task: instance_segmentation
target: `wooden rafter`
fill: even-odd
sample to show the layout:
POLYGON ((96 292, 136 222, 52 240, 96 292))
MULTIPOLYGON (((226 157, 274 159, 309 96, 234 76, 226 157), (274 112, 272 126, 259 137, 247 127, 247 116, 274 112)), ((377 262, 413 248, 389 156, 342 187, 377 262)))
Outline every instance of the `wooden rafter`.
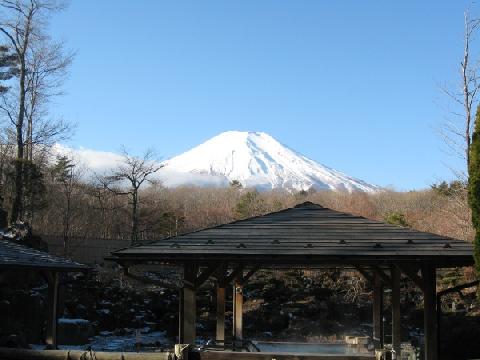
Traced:
POLYGON ((391 286, 392 282, 392 280, 390 276, 388 275, 381 269, 377 266, 373 265, 372 268, 374 272, 380 276, 385 283, 391 286))
POLYGON ((358 266, 355 266, 356 270, 369 282, 373 285, 374 283, 374 275, 370 274, 367 270, 362 268, 358 266))
POLYGON ((413 268, 409 265, 405 265, 395 264, 396 267, 402 272, 410 279, 423 291, 425 290, 425 286, 424 279, 420 276, 418 274, 418 269, 413 268))
POLYGON ((223 267, 223 263, 219 263, 221 264, 211 264, 196 277, 195 283, 195 287, 198 288, 214 274, 221 268, 223 267))
POLYGON ((227 284, 230 282, 239 275, 243 273, 244 266, 242 265, 238 265, 227 275, 226 275, 224 279, 223 284, 227 284))
POLYGON ((257 272, 260 267, 260 265, 255 265, 253 268, 248 271, 246 275, 240 278, 238 278, 239 283, 244 284, 257 272))

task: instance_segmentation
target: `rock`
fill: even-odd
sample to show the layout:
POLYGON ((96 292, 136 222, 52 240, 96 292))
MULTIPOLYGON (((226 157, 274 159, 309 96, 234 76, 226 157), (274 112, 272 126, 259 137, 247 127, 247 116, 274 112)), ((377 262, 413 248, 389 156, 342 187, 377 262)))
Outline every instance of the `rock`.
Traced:
POLYGON ((89 339, 94 335, 94 331, 92 325, 88 320, 82 319, 70 319, 62 318, 58 320, 58 343, 64 345, 82 345, 88 343, 89 339))
POLYGON ((15 224, 2 231, 2 235, 3 239, 12 241, 25 246, 44 251, 48 251, 48 247, 47 243, 43 241, 40 237, 32 234, 31 226, 27 223, 19 222, 15 224))
POLYGON ((76 317, 83 318, 87 317, 88 313, 88 310, 86 306, 82 304, 78 304, 75 308, 75 315, 76 317))
POLYGON ((26 340, 22 335, 21 335, 14 334, 6 336, 0 337, 0 345, 1 347, 14 348, 22 348, 26 349, 30 348, 26 340))
POLYGON ((327 299, 333 295, 333 291, 331 289, 319 287, 317 287, 313 289, 312 293, 315 297, 318 300, 322 300, 327 299))

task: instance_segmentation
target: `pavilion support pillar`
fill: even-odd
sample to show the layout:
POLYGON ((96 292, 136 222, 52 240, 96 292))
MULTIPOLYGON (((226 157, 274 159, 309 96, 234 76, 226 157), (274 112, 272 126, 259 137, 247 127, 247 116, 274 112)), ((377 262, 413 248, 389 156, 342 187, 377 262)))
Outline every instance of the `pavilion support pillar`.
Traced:
POLYGON ((179 344, 194 344, 196 336, 196 293, 195 284, 197 268, 194 263, 185 263, 184 268, 183 285, 180 290, 179 303, 179 344))
POLYGON ((243 283, 236 279, 234 283, 233 290, 233 340, 235 345, 243 343, 243 283))
POLYGON ((50 348, 55 349, 57 348, 57 332, 58 310, 58 296, 59 280, 59 276, 58 272, 46 272, 46 277, 48 284, 47 314, 46 335, 46 343, 50 348))
POLYGON ((422 272, 424 283, 424 326, 425 348, 425 360, 437 360, 438 356, 437 331, 437 321, 436 298, 436 270, 434 266, 430 265, 423 265, 422 272))
POLYGON ((217 305, 216 310, 216 343, 224 343, 225 339, 225 285, 221 284, 217 284, 216 305, 217 305))
POLYGON ((394 266, 391 267, 392 289, 392 298, 391 302, 392 306, 392 345, 393 349, 396 353, 398 360, 401 356, 401 324, 400 301, 400 272, 398 268, 394 266))
POLYGON ((374 349, 378 350, 383 348, 383 338, 384 340, 383 331, 383 284, 381 279, 378 274, 374 274, 374 287, 373 310, 373 335, 374 349))

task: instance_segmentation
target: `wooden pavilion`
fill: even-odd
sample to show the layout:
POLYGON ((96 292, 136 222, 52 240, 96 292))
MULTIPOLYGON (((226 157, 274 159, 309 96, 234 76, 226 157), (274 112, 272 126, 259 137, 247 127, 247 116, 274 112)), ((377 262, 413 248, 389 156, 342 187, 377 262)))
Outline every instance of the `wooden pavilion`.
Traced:
POLYGON ((332 210, 307 201, 292 208, 149 243, 118 250, 112 253, 111 259, 127 268, 140 264, 173 264, 183 267, 183 286, 180 292, 179 343, 190 344, 195 343, 196 289, 210 277, 217 278, 217 314, 216 341, 225 341, 225 286, 233 282, 233 336, 235 340, 242 340, 242 289, 245 283, 258 269, 274 267, 293 268, 326 268, 339 267, 356 270, 372 283, 374 290, 373 317, 373 338, 376 350, 383 347, 382 316, 383 289, 388 286, 392 292, 392 347, 399 355, 401 342, 400 291, 400 280, 402 276, 409 278, 424 292, 424 318, 425 360, 437 360, 436 270, 440 268, 470 266, 474 263, 472 245, 464 241, 392 225, 332 210))
POLYGON ((48 310, 46 334, 46 344, 55 349, 57 346, 57 320, 58 294, 60 273, 73 272, 82 272, 87 271, 89 267, 64 258, 56 256, 6 240, 0 240, 0 286, 5 275, 7 277, 10 271, 15 273, 23 271, 33 272, 44 278, 48 285, 48 310))

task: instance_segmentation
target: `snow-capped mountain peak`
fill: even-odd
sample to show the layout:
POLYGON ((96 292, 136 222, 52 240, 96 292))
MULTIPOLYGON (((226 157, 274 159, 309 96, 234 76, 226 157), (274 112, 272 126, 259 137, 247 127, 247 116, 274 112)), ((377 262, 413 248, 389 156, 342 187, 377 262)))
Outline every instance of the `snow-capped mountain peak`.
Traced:
POLYGON ((306 157, 283 145, 271 136, 263 132, 228 131, 220 134, 184 153, 165 162, 165 166, 160 175, 168 183, 167 174, 189 174, 208 183, 208 177, 215 178, 217 183, 222 178, 226 181, 238 180, 244 186, 265 189, 283 189, 299 191, 313 188, 317 189, 372 192, 379 191, 378 187, 348 176, 340 172, 320 164, 306 157))

